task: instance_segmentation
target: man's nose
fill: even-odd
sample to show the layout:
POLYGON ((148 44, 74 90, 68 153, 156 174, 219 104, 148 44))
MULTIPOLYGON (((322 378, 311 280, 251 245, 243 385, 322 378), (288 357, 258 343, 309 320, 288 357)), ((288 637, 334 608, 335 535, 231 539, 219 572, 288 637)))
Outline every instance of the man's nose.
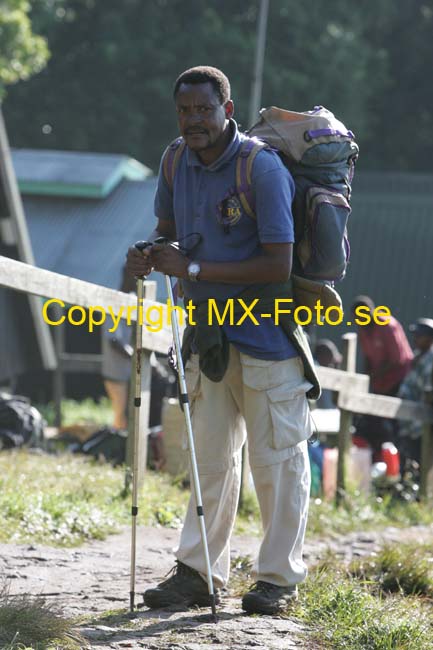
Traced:
POLYGON ((203 117, 199 112, 192 110, 189 116, 189 122, 195 124, 201 123, 203 119, 203 117))

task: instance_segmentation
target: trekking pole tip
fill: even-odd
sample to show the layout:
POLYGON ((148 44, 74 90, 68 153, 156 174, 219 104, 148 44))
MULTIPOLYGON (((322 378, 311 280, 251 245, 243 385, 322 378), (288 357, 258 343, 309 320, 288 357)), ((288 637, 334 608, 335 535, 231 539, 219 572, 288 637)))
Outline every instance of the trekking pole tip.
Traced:
POLYGON ((210 596, 211 601, 212 617, 212 622, 217 624, 218 620, 216 609, 215 595, 213 594, 211 595, 210 596))
POLYGON ((134 612, 135 606, 135 592, 130 592, 130 612, 134 612))

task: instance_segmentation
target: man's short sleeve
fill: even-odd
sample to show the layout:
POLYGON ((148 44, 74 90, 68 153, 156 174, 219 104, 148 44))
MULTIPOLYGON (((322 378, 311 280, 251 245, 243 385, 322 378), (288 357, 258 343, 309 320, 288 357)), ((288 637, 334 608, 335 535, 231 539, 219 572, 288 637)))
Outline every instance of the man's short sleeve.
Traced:
POLYGON ((154 202, 154 211, 157 218, 164 220, 174 220, 173 199, 173 195, 166 181, 163 171, 163 159, 162 157, 159 169, 158 184, 154 202))
POLYGON ((255 208, 259 239, 261 243, 294 243, 294 228, 292 210, 292 203, 295 191, 295 186, 292 176, 285 167, 276 153, 267 151, 261 151, 254 160, 252 183, 255 201, 255 208))

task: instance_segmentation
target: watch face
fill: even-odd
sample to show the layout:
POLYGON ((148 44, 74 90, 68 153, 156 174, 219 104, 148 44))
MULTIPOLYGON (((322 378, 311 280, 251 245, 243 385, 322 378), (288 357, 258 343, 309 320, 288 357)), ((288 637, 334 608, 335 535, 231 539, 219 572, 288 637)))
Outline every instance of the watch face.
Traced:
POLYGON ((188 275, 190 280, 195 281, 197 280, 197 277, 200 272, 200 264, 196 262, 191 262, 188 267, 188 275))

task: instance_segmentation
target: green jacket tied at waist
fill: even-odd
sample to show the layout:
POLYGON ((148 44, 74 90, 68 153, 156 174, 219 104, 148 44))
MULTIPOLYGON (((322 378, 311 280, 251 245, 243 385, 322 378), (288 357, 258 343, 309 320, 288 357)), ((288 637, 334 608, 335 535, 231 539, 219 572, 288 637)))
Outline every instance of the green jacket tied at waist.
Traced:
MULTIPOLYGON (((195 305, 194 318, 196 325, 188 325, 184 333, 182 347, 182 356, 185 364, 193 348, 198 352, 200 369, 211 381, 217 382, 222 380, 228 365, 229 355, 229 342, 221 326, 215 320, 210 325, 208 321, 208 300, 195 305)), ((234 315, 237 320, 245 313, 244 307, 239 303, 239 298, 248 306, 256 299, 260 299, 251 310, 252 314, 257 315, 263 313, 274 313, 275 300, 292 298, 292 286, 290 280, 285 283, 276 283, 252 286, 233 298, 233 305, 234 315)), ((279 314, 279 323, 303 361, 305 378, 314 386, 307 392, 307 398, 316 399, 320 397, 321 389, 310 348, 305 334, 300 326, 296 324, 292 313, 288 314, 279 314)), ((224 312, 227 301, 214 301, 220 314, 224 312)), ((288 303, 287 308, 291 308, 292 303, 288 303)))

